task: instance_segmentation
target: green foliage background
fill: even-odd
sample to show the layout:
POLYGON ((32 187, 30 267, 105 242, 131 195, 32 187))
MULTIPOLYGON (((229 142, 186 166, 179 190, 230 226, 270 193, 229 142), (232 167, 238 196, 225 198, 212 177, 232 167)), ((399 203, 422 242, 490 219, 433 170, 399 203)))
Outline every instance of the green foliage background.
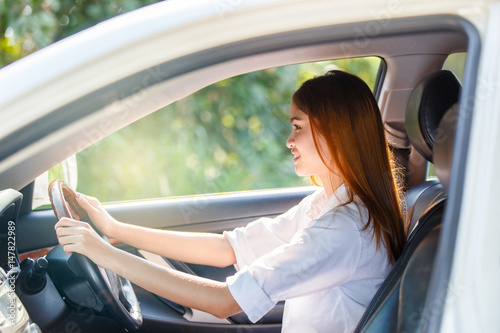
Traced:
POLYGON ((0 57, 0 67, 5 66, 27 55, 75 33, 94 25, 106 19, 158 1, 152 0, 0 0, 0 57))
POLYGON ((330 68, 338 68, 359 74, 372 88, 380 62, 380 58, 359 58, 295 65, 265 70, 242 75, 218 82, 162 109, 126 127, 77 154, 79 173, 79 190, 106 200, 122 200, 272 188, 296 186, 309 184, 309 179, 296 177, 290 151, 284 144, 290 132, 289 113, 291 95, 304 80, 319 74, 330 68))
MULTIPOLYGON (((102 140, 78 154, 78 190, 97 197, 103 201, 115 201, 159 197, 294 186, 308 183, 308 179, 300 179, 295 174, 290 152, 284 145, 291 128, 288 119, 290 98, 301 82, 330 68, 339 68, 358 75, 372 87, 380 62, 379 58, 362 58, 331 61, 274 68, 230 78, 205 88, 195 94, 164 108, 102 140)), ((4 66, 52 43, 116 15, 156 2, 151 0, 0 0, 0 66, 4 66)), ((53 169, 48 176, 57 174, 53 169)))

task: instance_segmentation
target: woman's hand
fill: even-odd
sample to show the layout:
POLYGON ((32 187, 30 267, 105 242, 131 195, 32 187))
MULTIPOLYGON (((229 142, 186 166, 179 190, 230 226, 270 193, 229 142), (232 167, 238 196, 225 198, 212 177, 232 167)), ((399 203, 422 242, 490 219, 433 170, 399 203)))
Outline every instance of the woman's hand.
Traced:
POLYGON ((70 254, 74 252, 82 254, 86 256, 98 265, 102 267, 115 249, 108 243, 102 239, 88 223, 64 217, 60 219, 58 223, 55 226, 56 233, 59 242, 62 246, 65 253, 70 254))
MULTIPOLYGON (((94 225, 97 228, 105 235, 109 237, 113 237, 113 231, 117 228, 120 223, 109 214, 102 206, 98 199, 78 193, 77 192, 76 197, 77 203, 85 210, 90 220, 94 225)), ((72 215, 77 219, 81 218, 71 210, 72 215)))

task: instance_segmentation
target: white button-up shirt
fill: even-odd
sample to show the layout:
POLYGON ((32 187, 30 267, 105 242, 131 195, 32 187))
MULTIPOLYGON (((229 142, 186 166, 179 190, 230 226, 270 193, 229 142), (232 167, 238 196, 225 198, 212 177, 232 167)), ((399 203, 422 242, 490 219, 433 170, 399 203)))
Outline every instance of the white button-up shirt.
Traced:
POLYGON ((253 222, 245 227, 224 233, 233 248, 237 262, 236 267, 238 271, 235 275, 227 278, 229 289, 233 297, 252 322, 256 322, 270 310, 279 300, 286 300, 283 319, 283 332, 352 332, 355 328, 370 301, 393 266, 388 262, 387 252, 383 244, 377 249, 371 227, 363 230, 368 218, 368 211, 359 199, 347 205, 342 205, 347 199, 346 187, 342 185, 328 201, 324 189, 320 189, 306 198, 287 212, 273 219, 263 218, 253 222))

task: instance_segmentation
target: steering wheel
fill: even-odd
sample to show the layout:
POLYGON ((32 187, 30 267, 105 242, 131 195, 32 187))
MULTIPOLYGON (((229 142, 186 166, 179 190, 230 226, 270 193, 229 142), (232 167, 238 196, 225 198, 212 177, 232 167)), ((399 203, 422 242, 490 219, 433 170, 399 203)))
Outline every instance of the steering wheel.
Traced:
MULTIPOLYGON (((94 292, 103 304, 105 305, 106 309, 116 322, 128 331, 136 331, 142 324, 142 315, 137 298, 130 282, 114 273, 99 267, 85 256, 77 253, 73 253, 74 259, 78 266, 83 279, 87 280, 94 292)), ((84 209, 80 207, 75 198, 76 194, 68 185, 61 180, 55 180, 49 184, 49 195, 53 210, 58 220, 64 217, 73 218, 69 206, 80 218, 80 220, 88 222, 92 225, 84 209)), ((107 237, 103 235, 94 227, 95 230, 108 242, 107 237)))

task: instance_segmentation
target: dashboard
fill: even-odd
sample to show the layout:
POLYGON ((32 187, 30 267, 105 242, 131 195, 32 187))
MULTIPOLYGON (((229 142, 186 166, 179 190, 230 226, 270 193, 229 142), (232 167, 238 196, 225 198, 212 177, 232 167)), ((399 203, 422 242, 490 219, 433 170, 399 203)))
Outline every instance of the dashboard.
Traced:
MULTIPOLYGON (((7 333, 30 333, 41 332, 40 328, 36 323, 32 322, 28 312, 18 295, 18 288, 25 289, 25 286, 18 285, 18 277, 21 271, 20 266, 16 243, 16 222, 20 210, 22 199, 22 194, 13 190, 5 190, 0 192, 0 331, 7 333)), ((40 277, 33 273, 33 269, 27 269, 24 273, 30 272, 30 278, 23 281, 32 281, 32 286, 42 281, 35 281, 40 277)))

